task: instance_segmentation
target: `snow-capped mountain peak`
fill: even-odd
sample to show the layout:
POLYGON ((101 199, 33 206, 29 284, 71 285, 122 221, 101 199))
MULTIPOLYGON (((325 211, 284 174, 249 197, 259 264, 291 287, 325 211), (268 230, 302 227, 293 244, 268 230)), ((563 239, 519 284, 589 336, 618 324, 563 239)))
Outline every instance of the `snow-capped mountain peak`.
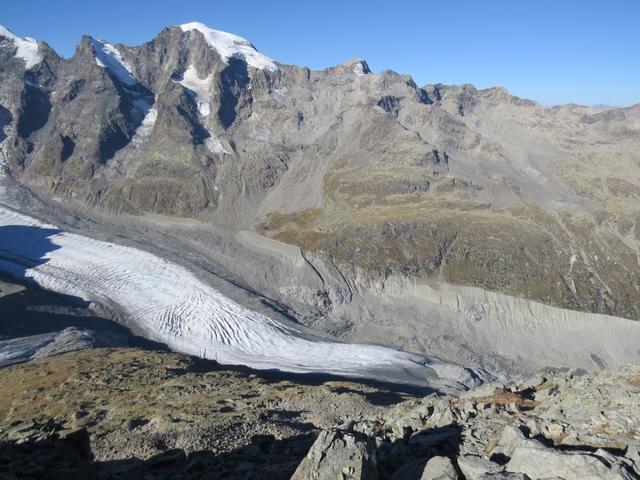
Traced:
POLYGON ((362 76, 372 73, 366 61, 359 58, 347 61, 345 65, 351 67, 352 71, 358 76, 362 76))
POLYGON ((94 55, 96 62, 100 67, 108 69, 114 76, 127 85, 134 85, 137 83, 132 74, 130 66, 125 62, 120 53, 113 45, 105 41, 92 39, 91 37, 90 42, 93 49, 94 55))
POLYGON ((22 59, 25 63, 25 68, 30 69, 42 61, 42 55, 39 53, 37 40, 29 37, 18 37, 5 27, 0 25, 0 37, 4 37, 10 40, 15 45, 16 49, 15 57, 22 59))
POLYGON ((203 34, 209 46, 215 49, 226 62, 230 58, 238 58, 246 62, 248 65, 258 69, 264 69, 275 72, 278 68, 274 60, 261 53, 247 40, 239 36, 229 33, 212 29, 200 22, 192 22, 178 26, 185 32, 196 30, 203 34))

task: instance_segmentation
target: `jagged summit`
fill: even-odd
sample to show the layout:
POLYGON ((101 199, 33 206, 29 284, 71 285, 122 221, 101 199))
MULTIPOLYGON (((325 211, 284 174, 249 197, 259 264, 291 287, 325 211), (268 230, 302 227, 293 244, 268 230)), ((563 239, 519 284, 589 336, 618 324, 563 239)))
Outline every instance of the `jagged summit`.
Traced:
POLYGON ((367 63, 364 59, 358 58, 348 60, 348 61, 344 63, 344 66, 349 67, 353 70, 353 72, 360 76, 372 73, 367 63))
POLYGON ((248 65, 258 69, 264 69, 272 71, 276 71, 278 68, 274 60, 261 53, 246 39, 234 34, 213 29, 202 23, 198 22, 190 22, 179 26, 184 32, 197 31, 202 34, 210 47, 215 49, 226 62, 231 58, 237 58, 245 61, 248 65))
POLYGON ((16 50, 15 57, 22 59, 25 63, 25 68, 30 69, 42 61, 42 57, 39 52, 37 40, 29 37, 21 37, 17 36, 4 26, 0 25, 0 38, 4 37, 4 38, 9 40, 15 46, 16 50))

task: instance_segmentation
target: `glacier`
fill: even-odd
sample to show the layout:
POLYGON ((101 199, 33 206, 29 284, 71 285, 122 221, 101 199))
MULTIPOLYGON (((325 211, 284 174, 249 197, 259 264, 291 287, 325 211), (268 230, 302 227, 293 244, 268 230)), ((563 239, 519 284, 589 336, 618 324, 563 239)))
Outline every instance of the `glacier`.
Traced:
POLYGON ((139 332, 148 339, 164 343, 172 350, 232 365, 244 365, 258 369, 275 369, 288 372, 329 374, 424 386, 446 391, 464 389, 479 382, 480 373, 434 358, 380 346, 339 343, 309 338, 299 331, 243 306, 222 294, 199 279, 189 270, 145 251, 66 232, 8 208, 0 207, 0 271, 38 285, 45 289, 82 298, 122 324, 139 332))
POLYGON ((203 117, 207 117, 211 111, 210 105, 211 101, 211 93, 209 87, 212 78, 211 74, 204 78, 203 79, 199 78, 197 71, 194 65, 189 65, 179 80, 173 80, 183 86, 195 99, 199 112, 203 117))

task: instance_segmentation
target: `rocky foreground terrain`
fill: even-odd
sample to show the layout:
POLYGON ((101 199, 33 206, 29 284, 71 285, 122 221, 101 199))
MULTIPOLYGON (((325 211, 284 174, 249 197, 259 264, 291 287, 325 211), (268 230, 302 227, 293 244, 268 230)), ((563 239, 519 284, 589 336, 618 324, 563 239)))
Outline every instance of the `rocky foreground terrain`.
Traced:
POLYGON ((226 369, 214 363, 172 353, 122 348, 72 352, 6 367, 0 371, 0 478, 56 478, 349 479, 560 479, 571 480, 640 478, 640 367, 632 366, 591 375, 580 372, 549 372, 515 385, 487 384, 458 396, 393 392, 384 387, 311 376, 284 378, 279 375, 226 369))

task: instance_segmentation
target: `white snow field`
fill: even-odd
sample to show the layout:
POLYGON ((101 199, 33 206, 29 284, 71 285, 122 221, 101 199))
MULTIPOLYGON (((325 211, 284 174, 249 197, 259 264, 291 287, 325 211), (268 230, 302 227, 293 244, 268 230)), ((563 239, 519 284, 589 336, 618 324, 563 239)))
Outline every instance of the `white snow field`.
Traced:
POLYGON ((107 69, 121 81, 127 85, 135 85, 137 82, 132 75, 130 66, 125 62, 120 53, 113 45, 105 41, 91 39, 91 43, 94 53, 96 64, 103 68, 107 69))
POLYGON ((276 71, 278 68, 274 61, 270 58, 257 51, 255 47, 247 40, 239 36, 229 33, 212 29, 205 25, 199 22, 193 22, 180 25, 180 28, 185 32, 196 30, 202 33, 209 46, 215 49, 226 62, 231 58, 238 58, 244 61, 249 65, 255 68, 276 71))
POLYGON ((30 69, 42 61, 42 57, 38 50, 38 43, 35 39, 28 37, 18 37, 9 30, 1 25, 0 26, 0 37, 8 38, 14 44, 17 49, 15 55, 18 58, 22 59, 25 63, 25 68, 30 69))
POLYGON ((292 372, 311 372, 370 378, 398 383, 408 383, 443 390, 459 389, 477 383, 477 373, 436 359, 378 346, 334 343, 305 338, 300 332, 238 304, 201 281, 187 269, 140 250, 61 231, 54 227, 0 206, 0 270, 14 276, 27 279, 51 291, 80 297, 109 312, 122 323, 133 328, 151 340, 162 342, 176 351, 216 360, 224 364, 244 365, 260 369, 276 369, 292 372))
POLYGON ((199 78, 197 71, 194 65, 190 65, 184 72, 181 79, 175 81, 187 89, 194 97, 199 111, 203 117, 207 117, 211 111, 210 107, 211 99, 210 84, 212 80, 212 76, 211 74, 204 78, 203 79, 199 78))

